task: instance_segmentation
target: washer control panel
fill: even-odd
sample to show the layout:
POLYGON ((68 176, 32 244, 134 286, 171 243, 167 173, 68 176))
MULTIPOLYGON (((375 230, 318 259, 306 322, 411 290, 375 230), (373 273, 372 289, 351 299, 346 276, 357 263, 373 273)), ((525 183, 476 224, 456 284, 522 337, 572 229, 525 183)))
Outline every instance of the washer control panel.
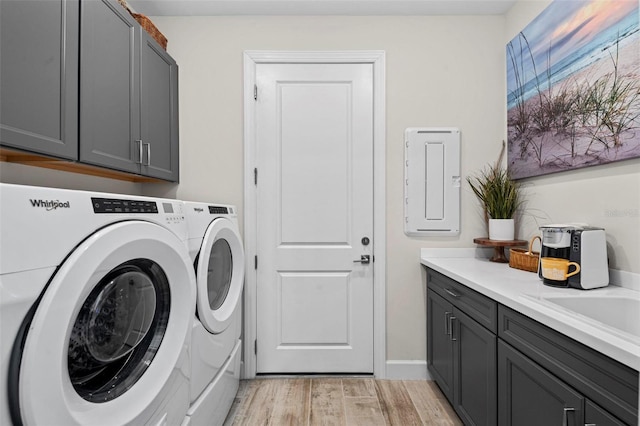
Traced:
POLYGON ((139 213, 146 213, 155 214, 159 213, 157 203, 152 201, 133 200, 104 198, 99 198, 91 197, 94 213, 105 214, 139 213))

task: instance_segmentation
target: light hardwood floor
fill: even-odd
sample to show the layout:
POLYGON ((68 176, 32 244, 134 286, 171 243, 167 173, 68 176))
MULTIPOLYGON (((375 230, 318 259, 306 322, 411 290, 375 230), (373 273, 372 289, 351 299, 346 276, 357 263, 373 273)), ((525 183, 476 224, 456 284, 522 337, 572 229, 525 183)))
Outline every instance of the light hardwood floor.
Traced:
POLYGON ((397 425, 401 426, 418 425, 463 425, 433 381, 424 381, 375 380, 371 378, 303 378, 267 378, 241 382, 238 394, 225 425, 244 425, 248 426, 265 425, 333 425, 358 426, 397 425))

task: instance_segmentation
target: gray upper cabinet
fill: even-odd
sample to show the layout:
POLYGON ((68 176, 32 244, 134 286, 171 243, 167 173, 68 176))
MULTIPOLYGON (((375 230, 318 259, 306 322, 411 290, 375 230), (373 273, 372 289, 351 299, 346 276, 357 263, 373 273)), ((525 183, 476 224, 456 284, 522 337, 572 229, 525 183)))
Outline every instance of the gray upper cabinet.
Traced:
POLYGON ((82 2, 81 19, 81 78, 80 159, 84 162, 176 182, 179 176, 178 123, 178 68, 176 63, 135 21, 115 0, 82 2))
POLYGON ((178 68, 175 62, 141 27, 125 8, 116 0, 1 0, 2 48, 1 146, 16 148, 34 153, 74 160, 97 167, 103 171, 114 171, 137 175, 137 179, 154 178, 177 182, 179 178, 178 93, 178 68))
POLYGON ((134 173, 140 172, 142 146, 140 140, 140 50, 137 31, 138 26, 133 17, 114 0, 83 1, 81 9, 81 55, 80 98, 80 158, 82 162, 134 173))
POLYGON ((179 176, 178 115, 178 68, 176 63, 146 32, 142 30, 141 47, 141 112, 142 174, 149 176, 177 182, 179 176))
POLYGON ((62 0, 18 1, 1 0, 0 5, 0 94, 0 142, 5 146, 72 160, 78 159, 78 48, 79 1, 62 0))

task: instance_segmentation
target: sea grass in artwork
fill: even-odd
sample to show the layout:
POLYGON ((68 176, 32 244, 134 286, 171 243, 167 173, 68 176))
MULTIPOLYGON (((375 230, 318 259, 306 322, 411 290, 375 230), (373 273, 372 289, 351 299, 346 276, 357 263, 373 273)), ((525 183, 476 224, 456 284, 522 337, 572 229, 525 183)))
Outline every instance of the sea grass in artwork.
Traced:
POLYGON ((508 133, 508 164, 511 175, 515 179, 626 159, 640 156, 640 33, 638 23, 638 2, 622 0, 608 1, 595 0, 591 1, 555 1, 537 18, 507 45, 508 133))

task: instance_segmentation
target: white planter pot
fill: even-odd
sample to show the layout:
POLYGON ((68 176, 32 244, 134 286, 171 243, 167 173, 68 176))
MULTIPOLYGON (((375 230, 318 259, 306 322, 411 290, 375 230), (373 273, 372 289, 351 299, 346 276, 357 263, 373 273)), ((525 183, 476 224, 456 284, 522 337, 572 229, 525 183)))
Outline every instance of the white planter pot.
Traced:
POLYGON ((509 241, 514 240, 515 234, 515 230, 514 219, 489 219, 489 239, 493 240, 502 241, 509 241))

